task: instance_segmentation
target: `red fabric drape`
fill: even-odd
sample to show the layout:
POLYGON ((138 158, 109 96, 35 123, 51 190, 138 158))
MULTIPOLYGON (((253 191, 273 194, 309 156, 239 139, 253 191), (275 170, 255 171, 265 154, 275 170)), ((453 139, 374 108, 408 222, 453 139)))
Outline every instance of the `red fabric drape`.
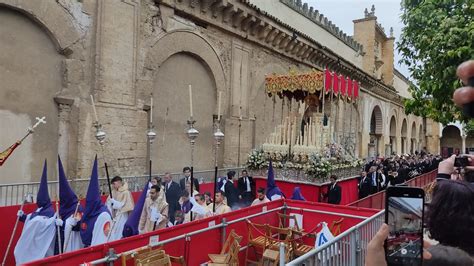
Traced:
POLYGON ((354 99, 357 99, 359 96, 359 82, 358 82, 354 80, 353 83, 354 81, 354 90, 353 88, 354 94, 353 92, 354 96, 354 99))
POLYGON ((330 71, 326 69, 325 72, 325 90, 327 94, 330 90, 331 90, 333 82, 333 75, 330 71))
POLYGON ((340 87, 339 85, 340 81, 339 77, 335 72, 333 75, 333 91, 335 95, 336 93, 336 96, 339 92, 339 87, 340 87))
POLYGON ((347 81, 345 77, 341 75, 340 78, 341 82, 340 91, 343 98, 347 97, 346 96, 347 82, 347 81))

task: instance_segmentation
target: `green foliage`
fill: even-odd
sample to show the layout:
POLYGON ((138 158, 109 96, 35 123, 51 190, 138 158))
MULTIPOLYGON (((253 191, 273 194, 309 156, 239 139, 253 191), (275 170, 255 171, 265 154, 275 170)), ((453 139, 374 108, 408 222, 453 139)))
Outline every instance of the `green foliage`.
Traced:
POLYGON ((402 56, 400 62, 407 65, 417 85, 409 87, 413 99, 405 100, 406 112, 430 118, 444 124, 457 120, 467 121, 468 120, 454 104, 452 100, 452 95, 455 89, 462 85, 456 76, 456 68, 461 63, 474 57, 474 1, 470 0, 402 0, 402 20, 406 26, 403 28, 400 40, 397 44, 402 56))
POLYGON ((464 128, 466 132, 468 137, 474 137, 474 120, 470 120, 469 122, 464 125, 464 128))

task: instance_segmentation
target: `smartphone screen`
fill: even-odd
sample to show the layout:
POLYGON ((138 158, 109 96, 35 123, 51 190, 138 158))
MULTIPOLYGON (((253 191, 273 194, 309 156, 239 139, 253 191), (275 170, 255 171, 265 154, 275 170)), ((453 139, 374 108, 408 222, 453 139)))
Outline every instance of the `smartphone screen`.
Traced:
POLYGON ((386 208, 385 213, 386 222, 389 226, 389 235, 385 244, 387 265, 422 265, 423 225, 424 201, 424 192, 422 189, 413 187, 389 187, 387 190, 386 208))

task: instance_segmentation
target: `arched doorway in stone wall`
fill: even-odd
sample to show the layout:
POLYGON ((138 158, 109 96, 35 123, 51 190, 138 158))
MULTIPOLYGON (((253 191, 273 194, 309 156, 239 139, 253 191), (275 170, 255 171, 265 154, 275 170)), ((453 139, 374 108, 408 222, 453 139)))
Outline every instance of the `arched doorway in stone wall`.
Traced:
POLYGON ((453 125, 449 125, 443 128, 441 140, 440 141, 441 151, 442 156, 444 157, 448 157, 453 154, 457 154, 461 153, 462 145, 462 143, 461 132, 459 128, 453 125))
POLYGON ((396 132, 396 120, 395 116, 392 116, 390 122, 390 133, 389 138, 390 138, 389 142, 390 146, 390 154, 397 153, 396 149, 397 145, 396 132))
POLYGON ((407 123, 406 119, 403 119, 402 123, 401 132, 401 153, 403 154, 407 153, 407 139, 408 135, 407 128, 407 123))
POLYGON ((161 64, 155 76, 153 91, 156 105, 154 112, 154 124, 161 126, 156 130, 161 134, 157 137, 155 149, 152 154, 154 171, 178 171, 190 164, 190 144, 185 132, 190 115, 190 103, 188 86, 192 84, 193 108, 193 116, 196 121, 195 127, 199 130, 200 134, 196 142, 194 157, 194 166, 198 169, 212 169, 214 156, 212 148, 213 142, 212 136, 213 132, 213 115, 217 105, 216 98, 217 91, 214 77, 206 63, 192 53, 182 53, 173 54, 161 64))
POLYGON ((417 148, 416 129, 416 124, 414 121, 412 124, 411 132, 410 149, 410 153, 413 154, 414 154, 417 148))
POLYGON ((383 122, 382 113, 380 107, 377 105, 373 108, 371 116, 369 133, 370 139, 368 146, 368 156, 370 157, 374 157, 379 155, 381 138, 383 131, 383 122))
POLYGON ((4 150, 25 135, 27 128, 36 122, 35 117, 46 117, 47 124, 37 128, 34 134, 23 142, 0 169, 0 180, 5 183, 39 181, 44 160, 49 158, 49 178, 54 179, 57 171, 53 171, 58 152, 58 108, 53 99, 62 87, 62 81, 61 64, 63 57, 58 51, 54 40, 44 27, 24 14, 0 5, 0 68, 0 83, 2 87, 0 91, 0 123, 2 130, 0 141, 0 151, 4 150))

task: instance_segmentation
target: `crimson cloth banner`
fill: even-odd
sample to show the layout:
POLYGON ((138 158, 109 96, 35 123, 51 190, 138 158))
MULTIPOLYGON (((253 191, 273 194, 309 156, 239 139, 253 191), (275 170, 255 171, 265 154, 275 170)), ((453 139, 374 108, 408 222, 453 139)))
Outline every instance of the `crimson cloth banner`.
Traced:
POLYGON ((340 92, 342 96, 342 97, 346 97, 347 80, 344 76, 342 76, 341 74, 340 80, 341 78, 341 83, 340 92))
POLYGON ((336 96, 339 92, 339 87, 340 87, 339 85, 340 81, 339 76, 335 73, 334 72, 333 79, 333 91, 335 95, 336 93, 336 96))
POLYGON ((331 90, 333 82, 333 75, 330 71, 326 69, 325 72, 325 92, 327 93, 331 90))
POLYGON ((353 92, 354 90, 353 96, 354 94, 354 99, 357 99, 359 96, 359 82, 358 82, 354 80, 353 82, 354 84, 353 92))
POLYGON ((6 150, 0 153, 0 165, 1 167, 4 163, 13 152, 13 151, 22 143, 18 141, 16 142, 6 150))

